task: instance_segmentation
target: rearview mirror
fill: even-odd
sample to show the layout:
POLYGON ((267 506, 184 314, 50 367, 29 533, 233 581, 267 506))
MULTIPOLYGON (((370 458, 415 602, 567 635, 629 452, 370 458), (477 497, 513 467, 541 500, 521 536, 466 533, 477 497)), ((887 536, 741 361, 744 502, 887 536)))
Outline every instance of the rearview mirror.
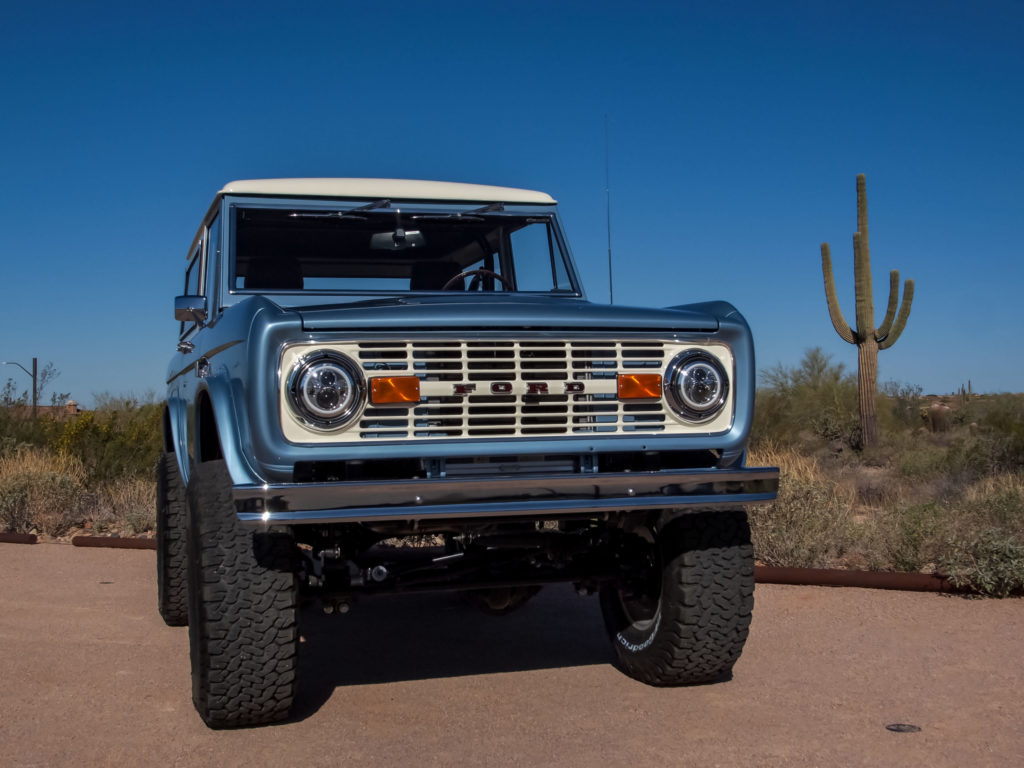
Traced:
POLYGON ((422 248, 425 244, 425 239, 420 231, 407 231, 399 227, 395 231, 375 233, 371 236, 371 249, 378 250, 398 251, 415 248, 422 248))
POLYGON ((194 322, 200 325, 204 324, 207 318, 207 314, 206 301, 205 297, 187 295, 175 297, 174 317, 176 321, 189 323, 194 322))

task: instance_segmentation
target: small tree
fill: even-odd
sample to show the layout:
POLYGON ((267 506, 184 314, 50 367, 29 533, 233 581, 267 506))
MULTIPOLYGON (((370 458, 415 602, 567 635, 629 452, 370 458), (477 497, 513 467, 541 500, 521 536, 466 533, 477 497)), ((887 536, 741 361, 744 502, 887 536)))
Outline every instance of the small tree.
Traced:
POLYGON ((877 352, 891 347, 903 332, 910 313, 914 292, 914 280, 905 280, 903 301, 897 314, 899 299, 899 274, 897 270, 890 271, 890 290, 887 310, 881 326, 876 329, 874 323, 873 291, 870 263, 865 175, 859 174, 856 180, 857 206, 857 230, 853 236, 856 312, 857 328, 853 328, 844 319, 837 298, 828 243, 821 243, 821 254, 826 296, 830 317, 836 331, 842 339, 858 347, 858 394, 861 432, 864 447, 875 446, 878 438, 878 424, 876 404, 877 390, 877 352))

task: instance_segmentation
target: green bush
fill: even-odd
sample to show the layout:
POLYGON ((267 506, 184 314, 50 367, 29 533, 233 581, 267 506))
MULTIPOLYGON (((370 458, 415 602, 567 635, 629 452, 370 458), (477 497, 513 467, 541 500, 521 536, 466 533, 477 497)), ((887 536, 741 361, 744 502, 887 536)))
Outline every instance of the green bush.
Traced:
POLYGON ((859 443, 857 408, 858 400, 856 378, 845 372, 843 364, 833 364, 830 357, 819 348, 806 350, 803 360, 797 367, 789 368, 779 365, 762 372, 763 387, 758 389, 753 432, 755 439, 769 439, 778 444, 792 444, 798 442, 805 433, 830 441, 840 440, 851 445, 859 443))
POLYGON ((162 446, 161 431, 161 406, 155 403, 139 404, 128 400, 122 406, 84 412, 74 420, 65 423, 53 443, 55 450, 78 458, 85 468, 91 484, 112 480, 119 477, 151 477, 162 446))
POLYGON ((911 505, 898 505, 880 511, 874 518, 873 558, 882 558, 875 563, 884 569, 902 572, 919 572, 926 566, 935 565, 950 511, 935 501, 911 505))
POLYGON ((914 446, 909 446, 904 450, 897 454, 896 460, 898 472, 902 477, 912 479, 924 479, 936 476, 948 470, 947 450, 924 443, 914 446))
POLYGON ((940 559, 939 567, 955 586, 968 588, 982 594, 998 597, 1005 597, 1016 591, 1024 590, 1024 544, 1019 537, 998 528, 990 528, 973 537, 951 540, 946 553, 940 559))

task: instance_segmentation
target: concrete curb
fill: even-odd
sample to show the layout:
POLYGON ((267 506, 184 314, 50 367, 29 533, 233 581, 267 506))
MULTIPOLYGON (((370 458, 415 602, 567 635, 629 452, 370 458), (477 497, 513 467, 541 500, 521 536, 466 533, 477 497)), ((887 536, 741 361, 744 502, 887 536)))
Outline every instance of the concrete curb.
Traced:
POLYGON ((954 586, 947 578, 933 574, 886 572, 755 566, 755 578, 758 583, 813 586, 856 587, 863 588, 950 593, 963 593, 972 591, 954 586))
POLYGON ((71 542, 73 546, 82 547, 114 548, 131 549, 144 549, 153 550, 157 549, 156 538, 107 537, 79 535, 72 538, 71 542))
POLYGON ((35 534, 8 533, 0 532, 0 543, 32 544, 36 544, 39 540, 35 534))

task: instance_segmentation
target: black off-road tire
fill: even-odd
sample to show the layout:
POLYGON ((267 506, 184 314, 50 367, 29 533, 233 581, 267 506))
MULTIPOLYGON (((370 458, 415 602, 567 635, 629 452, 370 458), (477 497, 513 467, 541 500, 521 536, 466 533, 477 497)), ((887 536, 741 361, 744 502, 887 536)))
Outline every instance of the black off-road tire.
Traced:
POLYGON ((185 626, 188 622, 187 575, 187 557, 185 535, 187 512, 185 493, 174 452, 164 452, 159 458, 156 473, 157 486, 156 503, 156 522, 158 610, 165 623, 170 626, 185 626))
POLYGON ((193 702, 203 721, 213 729, 260 725, 284 720, 289 716, 295 693, 299 639, 297 624, 297 579, 291 568, 292 541, 288 532, 256 532, 239 524, 231 496, 231 479, 223 461, 213 461, 198 465, 188 487, 189 628, 193 702))
POLYGON ((649 547, 650 587, 642 598, 636 597, 636 589, 613 583, 602 588, 600 598, 602 613, 621 669, 633 678, 655 686, 674 686, 710 683, 727 678, 741 653, 748 634, 753 608, 754 561, 746 512, 738 510, 682 515, 651 531, 654 541, 649 547))

